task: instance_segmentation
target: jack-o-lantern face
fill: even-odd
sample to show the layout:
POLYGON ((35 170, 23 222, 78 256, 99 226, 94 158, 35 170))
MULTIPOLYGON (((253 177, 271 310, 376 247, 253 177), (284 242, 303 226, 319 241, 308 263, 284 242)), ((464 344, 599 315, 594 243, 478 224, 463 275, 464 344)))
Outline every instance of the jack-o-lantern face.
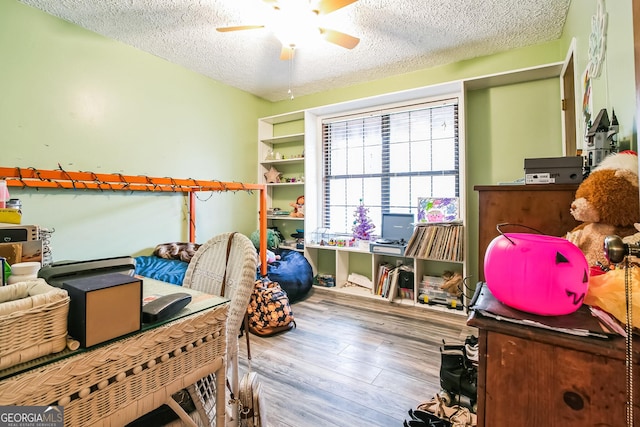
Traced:
POLYGON ((542 235, 522 233, 506 233, 493 239, 486 250, 484 265, 485 278, 487 285, 494 296, 506 305, 524 311, 540 315, 564 315, 574 312, 581 306, 588 289, 589 269, 585 256, 577 246, 563 238, 542 235))

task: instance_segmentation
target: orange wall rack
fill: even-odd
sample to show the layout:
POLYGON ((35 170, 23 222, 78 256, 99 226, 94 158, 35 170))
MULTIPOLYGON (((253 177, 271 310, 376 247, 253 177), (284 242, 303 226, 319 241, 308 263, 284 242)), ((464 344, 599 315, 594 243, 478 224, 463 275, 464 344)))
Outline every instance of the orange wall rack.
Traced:
POLYGON ((226 182, 214 180, 179 179, 164 177, 137 176, 76 171, 67 171, 60 168, 56 170, 45 170, 33 168, 5 167, 0 167, 0 179, 4 179, 9 187, 56 189, 126 191, 142 191, 168 193, 181 193, 189 196, 189 242, 195 242, 195 219, 196 193, 202 191, 236 191, 259 192, 259 218, 261 275, 265 277, 267 272, 266 253, 266 230, 267 222, 266 215, 267 207, 266 185, 262 184, 235 182, 226 182))

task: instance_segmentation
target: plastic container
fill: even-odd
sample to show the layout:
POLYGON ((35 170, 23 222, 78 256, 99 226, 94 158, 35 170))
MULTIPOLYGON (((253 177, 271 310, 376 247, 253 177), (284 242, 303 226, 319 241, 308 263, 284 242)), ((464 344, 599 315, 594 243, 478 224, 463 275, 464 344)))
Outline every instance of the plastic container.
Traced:
POLYGON ((5 208, 6 206, 6 202, 9 198, 9 194, 7 185, 6 180, 0 180, 0 208, 5 208))
POLYGON ((41 266, 40 262, 22 262, 18 263, 11 264, 11 271, 12 275, 25 276, 29 276, 33 275, 37 276, 37 274, 41 266))
POLYGON ((19 263, 15 263, 11 265, 11 274, 7 280, 7 284, 11 285, 12 284, 33 280, 37 278, 38 271, 40 270, 41 266, 40 262, 23 262, 19 263))
POLYGON ((4 207, 9 208, 17 209, 20 211, 22 206, 21 203, 20 199, 14 198, 7 200, 5 204, 6 206, 4 207))

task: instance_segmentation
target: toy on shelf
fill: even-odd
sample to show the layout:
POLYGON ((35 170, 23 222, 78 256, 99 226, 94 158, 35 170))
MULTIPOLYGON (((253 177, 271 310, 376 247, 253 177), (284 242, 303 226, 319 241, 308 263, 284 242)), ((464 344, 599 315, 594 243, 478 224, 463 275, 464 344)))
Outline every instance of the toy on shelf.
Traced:
POLYGON ((304 195, 302 195, 297 198, 295 202, 290 204, 294 209, 290 214, 291 217, 303 218, 304 216, 304 207, 305 199, 304 195))
POLYGON ((278 171, 275 167, 271 166, 269 170, 264 175, 267 183, 281 183, 282 173, 278 171))

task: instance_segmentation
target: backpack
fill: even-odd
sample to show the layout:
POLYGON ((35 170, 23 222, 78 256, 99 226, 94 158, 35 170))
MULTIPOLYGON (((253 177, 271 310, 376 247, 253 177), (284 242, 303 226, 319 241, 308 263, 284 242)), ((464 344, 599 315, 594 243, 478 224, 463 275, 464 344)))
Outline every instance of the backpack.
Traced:
POLYGON ((295 326, 295 320, 287 294, 281 287, 278 282, 274 282, 267 279, 260 279, 255 282, 254 290, 251 295, 249 304, 247 309, 248 329, 250 332, 260 336, 267 336, 290 330, 295 326))

